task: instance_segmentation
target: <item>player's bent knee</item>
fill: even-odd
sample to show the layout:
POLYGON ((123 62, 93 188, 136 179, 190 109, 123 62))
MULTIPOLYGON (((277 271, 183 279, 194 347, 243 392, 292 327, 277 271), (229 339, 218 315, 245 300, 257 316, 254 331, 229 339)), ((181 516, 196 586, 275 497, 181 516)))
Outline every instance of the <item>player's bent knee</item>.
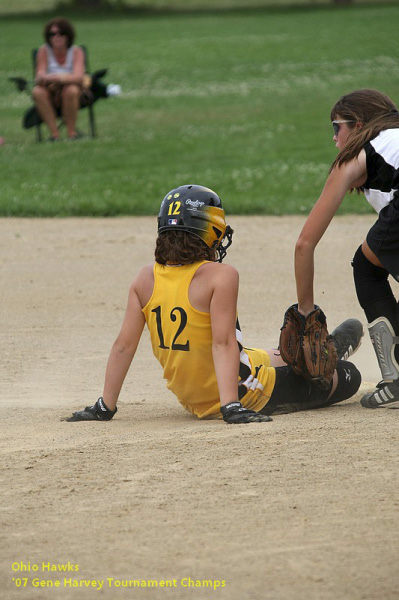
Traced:
POLYGON ((336 369, 338 377, 338 381, 337 386, 333 394, 329 400, 330 403, 336 403, 347 399, 353 396, 359 389, 361 382, 361 375, 359 371, 353 363, 347 361, 339 360, 336 369))
POLYGON ((359 302, 362 308, 365 309, 374 302, 382 298, 389 297, 392 293, 388 280, 388 271, 371 263, 362 252, 361 246, 359 246, 352 260, 353 273, 356 291, 359 302))
POLYGON ((388 271, 382 267, 373 264, 364 254, 361 246, 359 246, 352 260, 352 266, 356 275, 362 276, 370 280, 384 280, 388 278, 388 271))

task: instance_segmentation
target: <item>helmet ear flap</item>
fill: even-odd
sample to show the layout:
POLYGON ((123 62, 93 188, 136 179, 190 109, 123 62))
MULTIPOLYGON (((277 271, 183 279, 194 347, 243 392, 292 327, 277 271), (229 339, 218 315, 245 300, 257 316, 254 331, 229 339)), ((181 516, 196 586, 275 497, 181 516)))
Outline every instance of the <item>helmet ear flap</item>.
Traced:
POLYGON ((223 238, 223 231, 218 227, 214 225, 213 224, 212 229, 216 237, 215 242, 214 240, 213 246, 218 245, 223 238))

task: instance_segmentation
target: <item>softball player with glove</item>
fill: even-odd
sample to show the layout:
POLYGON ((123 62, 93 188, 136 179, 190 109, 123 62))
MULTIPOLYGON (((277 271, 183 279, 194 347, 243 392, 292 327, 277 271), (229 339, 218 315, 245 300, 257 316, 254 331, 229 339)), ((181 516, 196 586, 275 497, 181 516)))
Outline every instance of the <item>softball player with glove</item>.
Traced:
POLYGON ((399 114, 396 106, 388 96, 375 90, 361 89, 342 96, 331 110, 331 119, 334 130, 333 138, 339 153, 332 165, 324 189, 308 217, 297 242, 295 252, 295 269, 299 312, 305 316, 314 311, 313 285, 315 248, 343 200, 346 193, 355 189, 363 194, 378 214, 378 218, 355 253, 352 262, 355 286, 358 299, 367 319, 369 332, 383 378, 374 391, 365 394, 361 400, 363 407, 376 408, 399 400, 399 321, 398 304, 388 280, 388 276, 399 282, 399 114))
MULTIPOLYGON (((126 375, 136 351, 145 323, 149 330, 153 353, 161 365, 168 387, 186 410, 200 418, 222 418, 228 423, 268 422, 272 413, 322 407, 345 399, 355 394, 360 384, 360 374, 350 362, 340 361, 326 390, 292 372, 292 368, 285 365, 278 352, 244 347, 237 316, 238 274, 234 267, 221 263, 232 240, 233 231, 226 223, 221 201, 216 193, 202 186, 186 185, 170 191, 162 202, 158 218, 158 233, 155 252, 155 263, 142 268, 130 287, 127 308, 120 332, 111 350, 107 365, 103 394, 95 404, 73 414, 67 421, 110 420, 115 414, 117 401, 126 375)), ((355 339, 351 333, 354 325, 351 320, 337 329, 335 340, 339 359, 347 352, 350 344, 358 347, 362 333, 357 329, 355 339)))

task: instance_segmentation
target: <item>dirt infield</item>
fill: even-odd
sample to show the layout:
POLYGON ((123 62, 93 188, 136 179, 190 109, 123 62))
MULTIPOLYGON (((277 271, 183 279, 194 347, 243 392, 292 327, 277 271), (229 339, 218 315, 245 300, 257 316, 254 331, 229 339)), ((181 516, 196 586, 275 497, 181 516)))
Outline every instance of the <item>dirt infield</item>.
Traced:
MULTIPOLYGON (((330 409, 274 417, 273 423, 230 426, 220 422, 201 422, 186 414, 164 385, 160 368, 152 356, 146 332, 121 395, 118 414, 111 423, 65 423, 59 418, 94 401, 101 394, 106 358, 123 316, 128 287, 138 267, 152 260, 156 223, 155 218, 120 218, 116 219, 0 220, 2 325, 1 398, 1 589, 6 600, 54 599, 241 600, 393 600, 399 597, 399 522, 398 439, 399 409, 362 410, 358 396, 330 409)), ((247 346, 273 347, 276 343, 284 309, 295 300, 292 250, 304 218, 235 217, 228 220, 237 232, 227 259, 240 270, 239 316, 247 346)), ((326 312, 330 329, 350 315, 364 320, 353 289, 350 260, 374 217, 337 217, 318 248, 316 300, 326 312)), ((368 336, 353 360, 363 373, 362 392, 380 378, 368 336)))

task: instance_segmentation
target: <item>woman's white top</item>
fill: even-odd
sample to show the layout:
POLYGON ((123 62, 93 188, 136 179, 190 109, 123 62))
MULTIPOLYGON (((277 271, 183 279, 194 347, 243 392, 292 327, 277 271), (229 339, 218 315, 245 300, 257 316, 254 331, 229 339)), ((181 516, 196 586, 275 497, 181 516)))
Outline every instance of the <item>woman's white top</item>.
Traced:
POLYGON ((73 58, 75 46, 71 46, 71 47, 67 49, 66 61, 62 65, 58 63, 55 57, 53 49, 50 45, 46 45, 48 61, 47 62, 47 74, 63 74, 61 73, 69 74, 73 72, 73 58))

